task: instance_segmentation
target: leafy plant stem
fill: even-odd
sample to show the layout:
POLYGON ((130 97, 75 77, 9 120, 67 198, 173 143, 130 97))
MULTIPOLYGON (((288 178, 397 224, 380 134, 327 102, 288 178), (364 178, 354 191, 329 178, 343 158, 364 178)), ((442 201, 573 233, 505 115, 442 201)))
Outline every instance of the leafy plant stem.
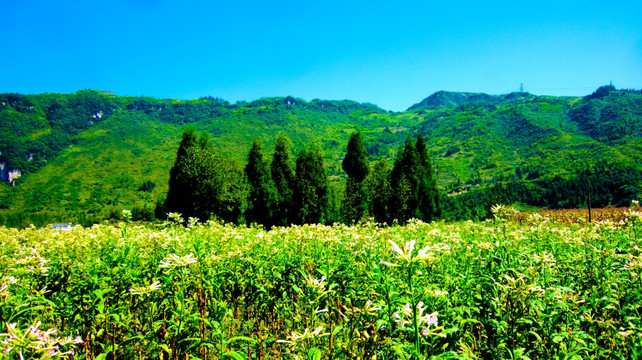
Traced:
POLYGON ((414 341, 416 354, 418 355, 420 352, 419 331, 419 327, 417 315, 417 304, 416 299, 413 292, 412 280, 413 274, 413 267, 411 263, 408 267, 408 280, 409 290, 411 297, 411 304, 413 312, 414 341))

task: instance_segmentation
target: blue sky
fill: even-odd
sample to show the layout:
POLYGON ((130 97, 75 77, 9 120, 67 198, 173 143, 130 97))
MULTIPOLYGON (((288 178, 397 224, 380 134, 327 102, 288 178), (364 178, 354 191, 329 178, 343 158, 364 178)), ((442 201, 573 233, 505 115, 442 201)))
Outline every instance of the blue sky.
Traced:
POLYGON ((483 92, 501 94, 519 90, 521 82, 525 90, 540 95, 584 95, 611 81, 618 88, 642 88, 642 1, 526 1, 522 2, 488 1, 328 1, 219 1, 119 0, 101 1, 1 0, 0 5, 0 92, 39 93, 47 92, 70 93, 82 89, 108 90, 118 95, 189 99, 205 96, 216 96, 232 101, 291 95, 305 99, 348 99, 376 104, 387 110, 403 110, 438 90, 483 92))

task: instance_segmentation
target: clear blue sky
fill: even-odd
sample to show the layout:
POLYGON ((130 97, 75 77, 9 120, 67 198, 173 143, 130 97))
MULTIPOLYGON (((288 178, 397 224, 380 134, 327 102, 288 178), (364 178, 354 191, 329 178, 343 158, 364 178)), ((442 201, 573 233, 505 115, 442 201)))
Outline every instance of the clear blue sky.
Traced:
POLYGON ((116 0, 102 1, 0 0, 0 92, 39 93, 47 92, 70 93, 82 89, 105 90, 120 95, 189 99, 212 95, 232 101, 291 95, 305 99, 349 99, 376 104, 387 110, 403 110, 438 90, 483 92, 501 94, 519 90, 521 82, 525 90, 540 95, 584 95, 611 81, 618 88, 642 88, 642 1, 442 1, 438 3, 427 1, 268 1, 116 0))

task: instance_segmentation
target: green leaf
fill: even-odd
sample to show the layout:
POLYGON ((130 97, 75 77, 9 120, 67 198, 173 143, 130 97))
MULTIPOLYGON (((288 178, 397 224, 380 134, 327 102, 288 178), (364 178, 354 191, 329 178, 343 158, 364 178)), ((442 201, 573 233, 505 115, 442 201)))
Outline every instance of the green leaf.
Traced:
POLYGON ((226 345, 239 340, 244 341, 251 342, 249 343, 256 344, 257 342, 258 341, 254 339, 249 337, 241 336, 237 336, 227 340, 225 343, 226 345))
POLYGON ((224 359, 227 358, 231 358, 237 360, 247 360, 247 358, 245 355, 235 351, 229 351, 225 353, 224 353, 222 358, 224 359))
POLYGON ((553 342, 558 343, 562 343, 560 342, 564 341, 567 336, 565 334, 559 333, 555 333, 552 338, 553 342))
POLYGON ((386 327, 388 325, 388 321, 383 319, 380 319, 375 322, 375 329, 378 331, 382 328, 386 327))
POLYGON ((538 339, 538 342, 541 342, 542 341, 541 337, 537 333, 533 331, 529 331, 529 335, 530 334, 534 336, 538 339))
POLYGON ((340 332, 343 328, 342 326, 338 326, 333 329, 332 334, 334 336, 340 332))
POLYGON ((308 352, 308 359, 311 360, 320 360, 323 354, 321 350, 317 348, 311 348, 308 352))
MULTIPOLYGON (((187 350, 188 350, 201 346, 214 347, 218 347, 220 343, 216 342, 216 343, 212 341, 206 340, 201 340, 199 341, 194 343, 187 348, 187 350)), ((196 338, 192 338, 188 339, 183 340, 185 341, 196 340, 194 339, 196 338)))

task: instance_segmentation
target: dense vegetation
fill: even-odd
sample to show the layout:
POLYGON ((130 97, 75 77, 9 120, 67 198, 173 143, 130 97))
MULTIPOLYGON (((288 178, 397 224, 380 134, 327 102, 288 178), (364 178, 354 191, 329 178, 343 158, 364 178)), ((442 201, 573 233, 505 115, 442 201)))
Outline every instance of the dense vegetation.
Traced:
POLYGON ((513 210, 494 206, 494 221, 426 224, 415 220, 404 226, 381 227, 374 224, 276 227, 269 231, 259 227, 240 227, 216 222, 183 224, 176 214, 161 226, 131 224, 131 213, 123 211, 123 222, 67 231, 30 228, 19 230, 0 227, 0 325, 0 357, 11 359, 35 359, 75 352, 76 358, 93 359, 425 359, 639 359, 642 354, 642 252, 640 245, 642 213, 629 208, 620 220, 573 224, 557 223, 539 215, 522 218, 522 224, 508 220, 513 210))
MULTIPOLYGON (((422 135, 431 158, 441 196, 444 217, 450 219, 483 218, 488 216, 490 207, 498 199, 523 206, 586 207, 590 191, 597 206, 620 205, 640 196, 640 168, 642 149, 642 95, 639 91, 621 90, 606 86, 583 98, 541 97, 526 93, 493 96, 478 94, 439 92, 402 113, 387 112, 373 105, 346 101, 305 101, 294 98, 267 98, 247 103, 231 104, 216 97, 185 101, 122 96, 87 90, 68 95, 56 94, 26 95, 0 93, 0 223, 12 226, 42 225, 58 221, 91 224, 102 219, 117 217, 122 208, 131 208, 137 218, 152 218, 157 204, 164 202, 169 187, 169 170, 176 159, 176 151, 186 124, 209 135, 209 143, 218 158, 233 162, 243 176, 252 142, 259 135, 264 149, 273 150, 279 133, 289 137, 293 160, 304 148, 313 147, 321 152, 329 178, 329 193, 337 208, 350 202, 346 187, 355 190, 342 166, 351 135, 360 130, 366 150, 370 175, 366 183, 373 181, 385 192, 385 181, 408 137, 415 139, 422 135)), ((284 204, 292 194, 285 193, 283 199, 275 198, 276 204, 284 204)), ((344 218, 349 214, 335 209, 344 218)), ((370 198, 371 204, 382 199, 370 198)))
POLYGON ((0 94, 0 224, 23 228, 0 227, 0 358, 17 359, 58 357, 93 359, 367 359, 642 359, 642 267, 640 199, 642 182, 642 93, 606 86, 583 98, 538 97, 524 92, 499 96, 440 92, 401 113, 387 112, 373 105, 350 102, 273 98, 234 104, 215 98, 184 101, 121 97, 95 91, 37 95, 0 94), (585 212, 563 211, 559 223, 549 213, 521 214, 497 203, 553 208, 631 206, 598 210, 589 222, 585 212), (83 223, 66 232, 42 226, 55 220, 83 223))
POLYGON ((390 191, 375 195, 376 201, 371 202, 367 195, 376 191, 376 184, 367 178, 369 169, 366 150, 360 131, 352 135, 342 165, 348 176, 348 181, 340 212, 336 197, 329 185, 328 174, 321 149, 313 145, 301 150, 297 156, 294 172, 288 163, 287 137, 280 135, 276 145, 271 164, 264 158, 260 141, 256 138, 252 144, 244 171, 245 179, 240 176, 241 171, 233 163, 217 154, 210 145, 207 132, 198 136, 192 127, 183 133, 174 164, 170 171, 169 188, 166 201, 159 205, 155 213, 165 214, 178 213, 190 219, 195 218, 201 221, 221 219, 227 222, 263 225, 269 229, 276 224, 332 224, 336 222, 355 223, 373 217, 379 223, 405 222, 411 219, 430 221, 437 219, 441 214, 439 193, 430 158, 423 137, 419 136, 416 142, 408 136, 404 147, 397 157, 390 173, 377 174, 379 180, 384 181, 390 191))

